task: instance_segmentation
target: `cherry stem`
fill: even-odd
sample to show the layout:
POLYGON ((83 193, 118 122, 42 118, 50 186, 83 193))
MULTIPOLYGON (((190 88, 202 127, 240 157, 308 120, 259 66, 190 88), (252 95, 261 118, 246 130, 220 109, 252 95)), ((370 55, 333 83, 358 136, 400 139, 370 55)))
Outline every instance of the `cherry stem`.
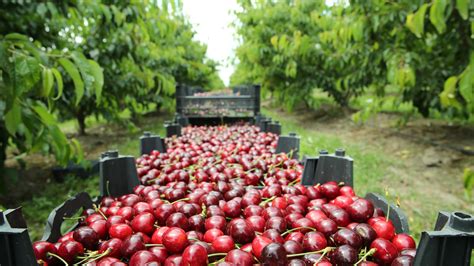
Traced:
POLYGON ((58 259, 62 262, 64 263, 64 265, 68 266, 69 264, 61 257, 53 253, 49 252, 48 251, 47 255, 54 257, 58 259))
POLYGON ((84 259, 79 262, 74 264, 75 265, 82 265, 82 263, 88 261, 86 262, 91 262, 99 259, 106 256, 110 253, 111 253, 112 249, 110 248, 108 248, 105 252, 96 256, 96 254, 94 254, 84 259))
POLYGON ((296 182, 297 184, 299 180, 300 181, 298 178, 288 184, 288 186, 292 186, 296 184, 296 182))
POLYGON ((164 245, 160 244, 145 244, 146 247, 164 247, 164 245))
POLYGON ((175 201, 171 202, 171 204, 173 204, 177 202, 186 201, 191 199, 189 198, 181 198, 183 199, 179 199, 175 201))
POLYGON ((320 258, 313 264, 316 265, 324 258, 326 254, 332 250, 332 249, 328 250, 325 250, 322 254, 320 258))
POLYGON ((262 207, 264 207, 266 203, 273 201, 276 197, 277 196, 273 196, 261 202, 260 205, 262 207))
POLYGON ((99 209, 101 208, 99 208, 94 204, 93 206, 95 211, 97 212, 102 216, 103 216, 104 219, 107 220, 107 218, 104 213, 99 209))
POLYGON ((281 234, 281 236, 284 236, 292 232, 302 229, 308 229, 312 231, 317 231, 317 229, 311 227, 307 227, 303 226, 304 227, 299 227, 288 230, 281 234))
POLYGON ((334 249, 334 247, 326 247, 326 248, 316 251, 307 252, 303 253, 291 254, 287 255, 288 258, 297 257, 311 254, 326 253, 334 249))
POLYGON ((228 254, 226 253, 211 253, 213 254, 209 254, 208 257, 222 256, 226 256, 228 254))
POLYGON ((365 261, 368 256, 372 256, 377 250, 376 248, 373 248, 371 249, 362 256, 354 265, 357 265, 362 262, 365 261))

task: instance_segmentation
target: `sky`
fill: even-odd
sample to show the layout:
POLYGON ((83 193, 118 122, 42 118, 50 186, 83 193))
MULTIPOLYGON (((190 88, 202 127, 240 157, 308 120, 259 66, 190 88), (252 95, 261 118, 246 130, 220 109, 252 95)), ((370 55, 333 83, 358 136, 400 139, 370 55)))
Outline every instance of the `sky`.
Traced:
MULTIPOLYGON (((183 5, 184 13, 192 24, 196 34, 195 39, 208 45, 207 56, 220 64, 218 69, 219 75, 227 86, 229 83, 229 79, 234 70, 234 67, 231 62, 235 55, 234 51, 238 44, 235 34, 235 30, 230 24, 236 19, 232 12, 239 9, 239 6, 235 0, 183 0, 183 5)), ((326 0, 327 5, 331 5, 339 0, 326 0)))
POLYGON ((230 25, 236 17, 231 13, 239 8, 235 0, 183 0, 183 5, 184 13, 192 24, 196 34, 195 39, 208 45, 207 56, 220 64, 219 69, 219 75, 226 85, 229 83, 229 79, 234 70, 234 66, 232 66, 231 61, 234 56, 234 50, 237 46, 237 42, 234 35, 235 29, 230 25))

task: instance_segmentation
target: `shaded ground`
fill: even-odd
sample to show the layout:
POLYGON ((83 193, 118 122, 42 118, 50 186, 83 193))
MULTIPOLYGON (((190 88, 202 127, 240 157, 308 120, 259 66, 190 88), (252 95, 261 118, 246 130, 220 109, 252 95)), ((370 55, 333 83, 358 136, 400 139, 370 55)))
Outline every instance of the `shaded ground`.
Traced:
MULTIPOLYGON (((310 111, 297 111, 289 115, 281 110, 269 112, 273 117, 294 123, 304 128, 305 133, 312 132, 316 134, 339 138, 341 147, 349 147, 348 155, 352 155, 350 149, 356 151, 355 162, 355 176, 356 190, 365 192, 374 190, 380 193, 384 193, 384 188, 388 188, 389 197, 395 198, 399 196, 402 208, 407 214, 415 234, 419 235, 421 229, 432 229, 439 210, 463 210, 474 214, 474 201, 465 200, 462 177, 464 168, 474 168, 474 156, 471 155, 474 150, 474 126, 451 126, 441 122, 425 119, 415 119, 409 122, 404 128, 393 127, 399 117, 393 114, 381 114, 362 125, 357 125, 352 121, 350 112, 334 112, 330 110, 310 111), (383 158, 382 162, 374 160, 375 168, 378 173, 372 180, 367 180, 367 176, 373 174, 367 171, 371 163, 366 157, 383 158)), ((315 145, 321 147, 320 142, 315 145)))

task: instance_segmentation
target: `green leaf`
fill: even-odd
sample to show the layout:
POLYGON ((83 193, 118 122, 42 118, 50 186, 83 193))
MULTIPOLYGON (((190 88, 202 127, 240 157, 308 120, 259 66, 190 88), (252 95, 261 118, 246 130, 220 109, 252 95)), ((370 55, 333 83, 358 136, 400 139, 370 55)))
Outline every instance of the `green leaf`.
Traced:
POLYGON ((271 40, 271 43, 276 50, 278 47, 278 37, 279 36, 275 35, 273 37, 272 35, 270 42, 271 40))
POLYGON ((423 4, 418 10, 416 13, 407 15, 407 19, 406 24, 409 29, 419 38, 420 38, 424 31, 424 21, 426 12, 429 5, 427 4, 423 4))
POLYGON ((81 146, 77 139, 74 138, 70 140, 71 142, 71 146, 74 148, 76 156, 76 161, 79 162, 83 161, 84 159, 84 154, 81 146))
POLYGON ((56 81, 58 92, 57 96, 53 98, 53 100, 57 100, 62 96, 63 90, 63 80, 61 74, 57 69, 53 68, 51 70, 56 80, 56 81))
POLYGON ((458 77, 457 76, 453 76, 449 78, 448 78, 445 83, 444 85, 444 89, 439 96, 440 97, 441 105, 446 108, 449 107, 454 107, 460 109, 461 107, 460 103, 458 101, 457 102, 455 90, 456 92, 456 85, 458 81, 458 77))
POLYGON ((460 78, 459 86, 459 90, 461 95, 465 100, 468 104, 474 106, 474 52, 471 56, 470 63, 466 69, 463 73, 460 78))
POLYGON ((94 84, 96 99, 96 103, 99 104, 101 100, 102 89, 104 84, 104 81, 103 70, 98 63, 92 60, 88 60, 89 63, 91 68, 91 74, 93 75, 94 79, 94 84))
POLYGON ((29 41, 28 36, 22 34, 16 33, 9 33, 11 34, 7 34, 5 37, 6 40, 16 40, 25 41, 29 41))
POLYGON ((45 68, 44 68, 42 72, 42 96, 47 97, 49 96, 52 90, 54 83, 54 79, 53 74, 51 69, 45 68))
POLYGON ((456 0, 456 8, 458 9, 459 13, 464 20, 465 20, 468 18, 469 6, 469 0, 456 0))
POLYGON ((56 120, 54 117, 42 103, 39 103, 33 106, 33 110, 38 114, 41 120, 44 124, 48 126, 52 126, 56 125, 56 120))
POLYGON ((79 72, 75 65, 69 60, 65 58, 61 58, 60 60, 59 58, 59 62, 70 76, 72 79, 75 86, 76 100, 75 104, 78 105, 84 94, 84 84, 82 80, 79 72))
POLYGON ((435 27, 440 34, 444 32, 446 29, 446 25, 444 13, 447 6, 447 4, 446 0, 433 0, 432 5, 430 9, 430 20, 431 22, 435 27))
POLYGON ((21 123, 21 107, 18 101, 14 101, 11 109, 6 113, 5 118, 5 125, 7 129, 8 132, 13 136, 16 132, 20 123, 21 123))

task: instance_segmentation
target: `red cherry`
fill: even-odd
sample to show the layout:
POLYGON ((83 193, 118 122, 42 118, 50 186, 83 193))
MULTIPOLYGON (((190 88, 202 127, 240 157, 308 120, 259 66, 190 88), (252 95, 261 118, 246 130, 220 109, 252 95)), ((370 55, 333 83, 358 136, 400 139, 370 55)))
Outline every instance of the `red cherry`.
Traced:
POLYGON ((410 235, 403 233, 402 233, 394 236, 391 241, 397 248, 398 251, 400 252, 405 249, 414 249, 416 248, 416 244, 414 240, 410 235))
POLYGON ((182 255, 182 264, 192 266, 204 266, 208 265, 208 255, 206 250, 203 246, 196 244, 192 244, 185 249, 182 255))
POLYGON ((132 266, 136 266, 147 265, 147 263, 154 262, 159 262, 157 257, 151 252, 147 250, 140 250, 133 254, 131 258, 130 257, 129 265, 132 266))
POLYGON ((122 240, 126 239, 127 238, 132 235, 133 231, 131 227, 126 224, 115 224, 111 226, 109 230, 109 236, 112 238, 118 238, 122 240))
POLYGON ((138 251, 146 249, 143 239, 140 235, 136 234, 134 234, 125 239, 122 244, 121 251, 122 256, 128 258, 130 257, 138 251))
POLYGON ((398 253, 397 248, 389 241, 385 239, 381 238, 377 238, 371 243, 370 248, 375 248, 376 252, 374 253, 373 257, 377 263, 385 265, 390 265, 395 258, 397 257, 398 253))
POLYGON ((165 248, 172 253, 179 253, 183 251, 186 247, 188 244, 188 240, 185 232, 183 229, 176 227, 170 227, 164 234, 162 238, 162 242, 165 248))
POLYGON ((155 230, 155 231, 152 236, 151 241, 151 243, 156 244, 162 244, 162 238, 164 234, 169 228, 169 227, 164 226, 155 230))
POLYGON ((321 250, 327 247, 327 241, 324 235, 320 232, 308 232, 305 236, 303 240, 303 245, 304 249, 308 252, 321 250))
POLYGON ((217 237, 213 242, 212 240, 212 246, 213 250, 217 253, 226 253, 235 248, 234 245, 235 245, 233 239, 230 237, 225 235, 217 237))
POLYGON ((225 261, 234 264, 232 265, 247 266, 252 266, 253 264, 253 257, 247 252, 238 249, 234 249, 230 251, 229 251, 225 258, 225 261))
POLYGON ((203 240, 206 242, 211 243, 218 237, 224 235, 224 234, 221 230, 214 228, 211 229, 205 232, 204 237, 203 235, 203 240))
POLYGON ((154 226, 155 218, 151 213, 147 212, 143 212, 134 217, 131 223, 132 229, 136 232, 141 232, 145 234, 150 234, 154 231, 155 227, 154 226))
POLYGON ((355 201, 350 205, 346 209, 350 216, 353 221, 358 222, 364 222, 368 220, 373 214, 374 212, 374 208, 373 204, 369 201, 365 199, 359 199, 355 201))
POLYGON ((84 249, 83 245, 79 242, 75 241, 67 241, 62 243, 61 243, 57 251, 57 255, 64 259, 65 261, 69 263, 73 262, 76 258, 78 256, 84 254, 84 249))
POLYGON ((121 248, 123 241, 117 238, 113 238, 111 239, 106 241, 101 244, 99 250, 99 254, 103 254, 104 252, 108 252, 108 256, 118 258, 122 257, 121 256, 121 248))
POLYGON ((44 241, 38 241, 33 243, 33 249, 36 259, 45 261, 47 263, 51 263, 52 259, 48 256, 48 253, 52 253, 56 254, 57 252, 57 248, 51 243, 44 241))
POLYGON ((256 236, 252 242, 252 251, 254 255, 258 258, 260 258, 261 253, 264 247, 272 243, 272 240, 266 237, 262 236, 256 236))
POLYGON ((376 233, 379 238, 383 238, 389 240, 390 240, 394 237, 395 233, 395 229, 391 222, 388 222, 384 220, 380 220, 382 221, 375 222, 372 226, 376 233))
POLYGON ((74 230, 73 238, 80 243, 86 248, 90 250, 95 250, 99 240, 99 236, 98 235, 91 227, 87 226, 83 226, 74 230))

